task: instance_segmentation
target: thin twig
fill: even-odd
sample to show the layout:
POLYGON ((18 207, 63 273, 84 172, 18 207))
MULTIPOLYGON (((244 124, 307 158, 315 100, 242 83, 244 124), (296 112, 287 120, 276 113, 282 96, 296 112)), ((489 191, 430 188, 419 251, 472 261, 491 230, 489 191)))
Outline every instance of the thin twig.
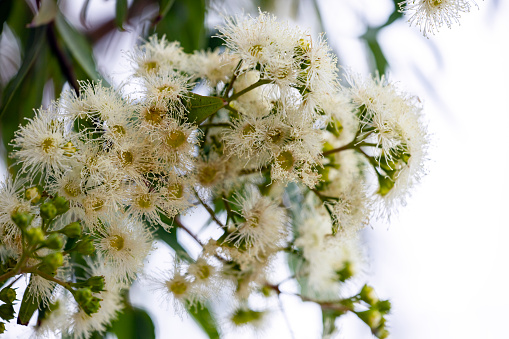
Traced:
POLYGON ((200 203, 207 211, 210 215, 213 220, 220 226, 224 228, 225 227, 223 223, 218 220, 213 210, 204 202, 202 200, 199 196, 198 191, 197 193, 195 189, 194 191, 195 195, 200 203))

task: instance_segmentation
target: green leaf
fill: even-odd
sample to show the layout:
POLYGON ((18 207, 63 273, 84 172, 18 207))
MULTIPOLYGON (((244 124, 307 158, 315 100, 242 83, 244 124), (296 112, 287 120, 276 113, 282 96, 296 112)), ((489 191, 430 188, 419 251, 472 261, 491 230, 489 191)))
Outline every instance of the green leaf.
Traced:
POLYGON ((38 13, 34 17, 32 21, 29 25, 29 27, 36 27, 50 23, 54 20, 58 12, 58 8, 55 0, 42 0, 40 6, 38 13))
MULTIPOLYGON (((173 4, 168 8, 169 12, 157 23, 155 31, 159 36, 165 35, 169 41, 178 41, 187 53, 204 48, 206 40, 205 19, 206 6, 204 0, 175 0, 173 4)), ((166 3, 167 7, 170 4, 166 3)))
POLYGON ((127 339, 136 339, 140 338, 147 339, 155 339, 155 327, 152 320, 146 311, 135 307, 126 307, 121 315, 120 314, 117 320, 113 322, 108 332, 114 333, 118 338, 127 339))
POLYGON ((159 20, 160 20, 166 16, 169 11, 172 7, 175 2, 175 0, 159 0, 159 14, 160 16, 159 20))
POLYGON ((188 103, 189 108, 188 117, 188 121, 198 124, 202 122, 208 117, 216 112, 227 104, 221 97, 202 96, 191 92, 191 97, 188 103))
POLYGON ((379 73, 381 75, 385 74, 386 69, 388 65, 388 62, 385 56, 377 39, 377 35, 379 30, 379 28, 368 27, 368 29, 365 34, 360 37, 366 41, 375 61, 375 66, 379 73))
POLYGON ((21 305, 18 313, 17 324, 23 325, 27 326, 30 320, 37 309, 40 302, 34 298, 29 292, 32 282, 30 282, 27 287, 24 293, 21 305))
POLYGON ((200 326, 211 339, 219 339, 220 337, 217 329, 217 325, 210 311, 202 304, 198 302, 196 306, 188 309, 189 313, 193 318, 200 326))
POLYGON ((124 31, 123 24, 127 19, 128 13, 128 4, 127 0, 117 0, 116 3, 116 14, 115 21, 117 26, 120 30, 124 31))
POLYGON ((86 73, 89 78, 94 81, 103 80, 103 85, 108 85, 102 78, 97 71, 93 54, 92 48, 90 44, 83 35, 76 31, 75 28, 68 24, 62 15, 57 15, 55 22, 59 34, 75 60, 76 60, 86 73))
POLYGON ((0 118, 4 114, 6 109, 25 78, 28 72, 32 67, 40 53, 40 51, 45 41, 46 26, 42 26, 31 30, 26 46, 25 55, 23 62, 16 76, 9 84, 3 94, 2 103, 0 110, 0 118))

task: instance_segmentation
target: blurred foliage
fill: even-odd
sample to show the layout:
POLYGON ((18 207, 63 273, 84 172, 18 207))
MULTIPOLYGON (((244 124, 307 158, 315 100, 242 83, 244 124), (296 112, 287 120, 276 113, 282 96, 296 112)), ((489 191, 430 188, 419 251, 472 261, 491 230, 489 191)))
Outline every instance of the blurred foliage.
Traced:
MULTIPOLYGON (((62 9, 72 1, 40 0, 33 1, 9 0, 0 0, 0 35, 7 25, 16 39, 15 44, 19 47, 20 66, 8 83, 0 87, 0 127, 4 149, 3 157, 8 165, 12 164, 6 156, 11 150, 9 143, 23 118, 33 116, 33 109, 41 106, 44 100, 53 99, 52 95, 58 96, 66 83, 74 90, 78 90, 78 80, 101 81, 107 85, 97 69, 93 48, 101 39, 114 32, 128 30, 129 25, 136 23, 146 8, 158 6, 154 16, 148 24, 147 34, 165 35, 170 40, 179 40, 186 53, 207 47, 212 48, 219 46, 222 40, 210 37, 211 33, 205 25, 208 8, 215 6, 212 0, 116 0, 115 9, 110 18, 94 28, 90 28, 85 24, 90 10, 90 0, 84 0, 80 13, 80 26, 75 18, 66 17, 62 9)), ((107 331, 119 338, 155 338, 155 328, 149 313, 134 307, 126 300, 126 306, 123 312, 107 331)), ((385 23, 377 27, 366 27, 366 32, 358 38, 364 41, 372 56, 372 70, 384 74, 389 64, 378 41, 378 32, 402 17, 397 5, 402 0, 394 0, 394 10, 385 23)), ((188 310, 191 316, 210 338, 220 338, 213 314, 204 304, 188 310)), ((313 8, 315 17, 321 31, 325 31, 318 0, 293 0, 286 3, 290 7, 289 13, 296 18, 304 3, 313 8)), ((183 260, 192 260, 177 238, 176 232, 168 233, 161 228, 156 235, 175 250, 183 260)), ((21 306, 24 312, 20 312, 20 323, 26 323, 34 312, 36 306, 24 301, 21 306)), ((254 5, 264 11, 275 11, 277 0, 254 0, 254 5)), ((337 314, 324 312, 323 316, 328 328, 324 334, 334 329, 333 325, 337 314)), ((14 175, 17 169, 11 166, 10 170, 14 175)), ((0 72, 4 71, 5 65, 0 65, 0 72)), ((13 60, 18 56, 7 56, 13 60)), ((329 36, 333 36, 335 32, 329 32, 329 36)), ((96 333, 93 338, 101 338, 96 333)))

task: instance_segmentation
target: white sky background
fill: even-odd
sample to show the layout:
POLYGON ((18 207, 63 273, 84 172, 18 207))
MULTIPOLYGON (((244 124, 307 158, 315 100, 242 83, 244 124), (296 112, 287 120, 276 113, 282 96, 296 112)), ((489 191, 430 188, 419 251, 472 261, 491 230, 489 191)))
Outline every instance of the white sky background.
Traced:
MULTIPOLYGON (((405 21, 395 23, 381 33, 380 42, 390 64, 390 78, 399 82, 400 88, 420 97, 433 137, 433 146, 430 152, 429 174, 415 190, 408 204, 390 224, 375 224, 364 233, 371 264, 367 279, 376 289, 381 297, 390 299, 394 307, 389 322, 393 339, 502 338, 507 332, 509 294, 504 290, 509 284, 507 269, 509 226, 506 215, 509 186, 509 151, 505 145, 509 114, 509 109, 504 100, 509 96, 509 3, 501 1, 496 10, 492 1, 478 1, 480 9, 462 15, 461 26, 455 25, 451 30, 444 28, 429 40, 423 37, 415 27, 410 28, 405 21)), ((363 33, 362 22, 382 23, 390 12, 392 0, 321 0, 320 4, 329 42, 339 50, 341 63, 365 74, 368 70, 365 60, 365 48, 356 37, 363 33)), ((176 318, 170 307, 166 307, 159 296, 142 285, 135 284, 131 293, 134 304, 148 310, 154 316, 159 338, 207 338, 190 318, 176 318)), ((294 297, 285 296, 283 302, 296 339, 319 338, 320 315, 315 304, 298 302, 294 297)), ((357 339, 372 338, 367 327, 352 314, 340 322, 342 330, 338 338, 357 339)), ((292 338, 275 303, 269 329, 257 337, 282 339, 292 338)), ((166 245, 160 244, 158 250, 149 258, 151 268, 170 268, 170 253, 166 245)), ((101 60, 100 67, 114 73, 117 80, 122 77, 118 55, 101 60)), ((116 49, 128 49, 136 40, 126 35, 116 49)), ((198 229, 202 222, 188 218, 191 228, 198 229)), ((24 337, 15 330, 8 332, 7 338, 24 337)), ((112 2, 94 1, 112 9, 112 2)), ((289 272, 277 272, 282 281, 289 272)), ((237 332, 227 338, 238 338, 237 332)), ((303 26, 314 24, 306 21, 303 26)), ((251 337, 244 332, 243 338, 251 337)))

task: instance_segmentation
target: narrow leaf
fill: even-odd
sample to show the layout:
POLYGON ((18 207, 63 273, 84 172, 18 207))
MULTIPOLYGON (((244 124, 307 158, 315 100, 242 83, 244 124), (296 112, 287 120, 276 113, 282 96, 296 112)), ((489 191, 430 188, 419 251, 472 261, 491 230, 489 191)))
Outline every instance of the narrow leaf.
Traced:
POLYGON ((108 331, 115 334, 117 338, 130 339, 135 339, 139 338, 148 339, 155 339, 155 327, 153 322, 148 313, 140 308, 132 307, 126 307, 123 311, 113 323, 108 331))
POLYGON ((124 31, 123 24, 127 19, 128 13, 128 4, 127 0, 117 0, 116 3, 116 14, 115 21, 117 26, 120 30, 124 31))
MULTIPOLYGON (((67 23, 62 15, 57 15, 55 22, 59 34, 63 40, 66 46, 70 51, 75 60, 79 63, 90 79, 95 81, 102 80, 101 76, 98 74, 93 56, 92 48, 90 44, 83 35, 77 32, 72 26, 67 23)), ((103 85, 107 85, 106 84, 103 79, 103 85)))
POLYGON ((0 109, 0 118, 5 112, 5 110, 23 81, 25 77, 37 58, 42 47, 45 41, 46 26, 42 26, 31 30, 26 46, 25 57, 21 66, 15 78, 11 80, 11 81, 6 89, 3 94, 2 105, 0 109))
POLYGON ((30 282, 27 287, 24 293, 22 301, 18 315, 17 322, 18 324, 27 326, 30 320, 37 309, 39 304, 33 297, 29 292, 32 282, 30 282))
POLYGON ((166 15, 172 7, 175 2, 175 0, 160 0, 159 3, 160 8, 159 11, 160 18, 162 18, 166 16, 166 15))
POLYGON ((211 339, 219 339, 220 337, 218 332, 216 323, 210 311, 205 306, 198 302, 196 306, 189 309, 188 310, 189 313, 193 318, 200 326, 211 339))
POLYGON ((42 0, 41 3, 40 8, 38 12, 35 16, 32 21, 28 26, 31 27, 36 27, 50 23, 54 20, 58 12, 58 8, 55 0, 42 0))
POLYGON ((191 97, 189 101, 189 107, 188 120, 197 124, 199 124, 205 120, 208 117, 216 112, 227 104, 222 98, 217 97, 203 96, 193 93, 191 93, 191 97))

